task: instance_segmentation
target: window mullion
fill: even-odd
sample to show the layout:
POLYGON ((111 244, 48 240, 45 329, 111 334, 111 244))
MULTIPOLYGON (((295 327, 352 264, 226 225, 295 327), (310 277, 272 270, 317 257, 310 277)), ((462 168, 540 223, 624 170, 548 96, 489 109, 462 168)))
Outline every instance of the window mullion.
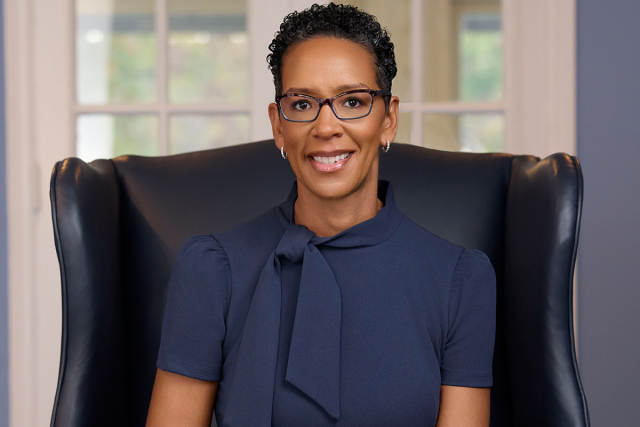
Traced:
MULTIPOLYGON (((422 0, 411 0, 411 34, 410 43, 412 74, 412 86, 412 103, 419 104, 422 102, 423 92, 423 70, 424 66, 423 61, 423 9, 422 0)), ((417 109, 412 112, 411 129, 411 144, 423 146, 423 113, 417 109)))
POLYGON ((156 0, 156 8, 155 19, 156 35, 157 53, 156 72, 157 94, 159 107, 158 116, 159 127, 158 140, 158 151, 160 155, 166 155, 169 151, 169 136, 168 138, 169 118, 167 109, 168 99, 168 69, 169 65, 168 56, 168 24, 169 20, 167 4, 169 0, 156 0))

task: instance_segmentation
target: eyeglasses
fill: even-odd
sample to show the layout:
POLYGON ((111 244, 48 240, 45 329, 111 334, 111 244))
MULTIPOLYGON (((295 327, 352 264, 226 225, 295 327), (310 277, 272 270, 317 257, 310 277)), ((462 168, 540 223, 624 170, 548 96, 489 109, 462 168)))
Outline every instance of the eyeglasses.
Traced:
POLYGON ((318 117, 322 106, 328 103, 337 118, 343 120, 352 120, 365 117, 370 114, 373 104, 374 96, 378 95, 383 96, 392 96, 391 92, 378 90, 361 89, 357 89, 340 94, 330 98, 323 99, 301 94, 293 93, 277 96, 275 100, 283 116, 287 121, 298 122, 312 122, 318 117))

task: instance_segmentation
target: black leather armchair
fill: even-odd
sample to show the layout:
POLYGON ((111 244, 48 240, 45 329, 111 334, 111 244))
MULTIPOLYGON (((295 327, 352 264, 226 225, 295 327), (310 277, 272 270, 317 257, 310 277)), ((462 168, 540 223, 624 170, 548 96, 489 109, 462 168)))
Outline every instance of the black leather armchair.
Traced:
MULTIPOLYGON (((53 171, 50 191, 55 240, 62 278, 63 324, 60 370, 51 426, 144 426, 153 384, 163 310, 174 258, 180 245, 191 235, 222 231, 262 213, 287 197, 294 175, 271 141, 172 156, 151 158, 132 156, 86 163, 74 157, 57 163, 53 171)), ((589 425, 587 406, 579 376, 574 343, 572 314, 572 280, 577 248, 583 192, 582 174, 577 158, 558 153, 543 160, 530 156, 444 152, 395 143, 388 154, 381 153, 380 177, 392 181, 398 208, 418 223, 441 236, 466 247, 480 249, 489 255, 497 273, 498 293, 497 328, 491 408, 491 426, 579 427, 589 425)))

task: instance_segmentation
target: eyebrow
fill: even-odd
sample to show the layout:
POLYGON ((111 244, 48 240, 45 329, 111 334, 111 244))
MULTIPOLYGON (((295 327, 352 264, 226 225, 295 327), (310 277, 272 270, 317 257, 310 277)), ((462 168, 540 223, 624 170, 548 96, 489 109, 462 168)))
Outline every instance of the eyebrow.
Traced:
MULTIPOLYGON (((363 83, 354 83, 342 85, 337 87, 336 90, 339 93, 353 89, 370 89, 369 86, 363 83)), ((283 93, 297 93, 312 94, 314 90, 307 88, 300 88, 292 87, 283 93)))

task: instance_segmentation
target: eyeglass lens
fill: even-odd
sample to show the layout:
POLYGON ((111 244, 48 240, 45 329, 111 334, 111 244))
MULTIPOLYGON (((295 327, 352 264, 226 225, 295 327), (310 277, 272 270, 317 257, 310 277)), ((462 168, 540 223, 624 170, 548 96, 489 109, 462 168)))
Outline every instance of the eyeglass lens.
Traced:
MULTIPOLYGON (((335 112, 340 119, 353 119, 363 117, 370 113, 373 97, 370 93, 348 93, 337 98, 333 101, 333 105, 335 112)), ((318 114, 320 106, 318 102, 312 98, 301 96, 290 96, 282 98, 280 102, 283 113, 287 119, 298 121, 305 121, 314 120, 318 114)))

